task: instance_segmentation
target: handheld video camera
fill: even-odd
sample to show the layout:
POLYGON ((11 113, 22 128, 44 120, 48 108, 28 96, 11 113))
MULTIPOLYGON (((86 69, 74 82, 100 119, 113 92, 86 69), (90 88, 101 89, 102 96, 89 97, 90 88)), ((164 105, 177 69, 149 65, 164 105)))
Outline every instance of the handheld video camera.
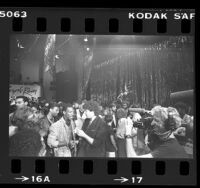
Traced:
POLYGON ((140 129, 144 129, 146 130, 150 127, 151 123, 153 120, 153 115, 152 117, 151 111, 149 111, 144 109, 138 108, 129 108, 129 111, 132 112, 138 113, 142 115, 142 117, 139 121, 135 122, 134 122, 133 126, 140 129))

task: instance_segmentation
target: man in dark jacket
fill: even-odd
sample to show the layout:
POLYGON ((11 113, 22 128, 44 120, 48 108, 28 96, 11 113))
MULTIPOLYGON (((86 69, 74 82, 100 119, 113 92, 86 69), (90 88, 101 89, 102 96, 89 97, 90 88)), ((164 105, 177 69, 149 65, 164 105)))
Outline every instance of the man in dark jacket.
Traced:
POLYGON ((87 101, 84 105, 83 107, 85 111, 85 114, 87 118, 84 123, 82 129, 82 130, 77 128, 76 127, 75 132, 80 138, 80 140, 78 148, 78 152, 77 156, 80 157, 105 157, 106 155, 106 141, 107 131, 105 122, 98 116, 99 114, 99 106, 97 102, 93 101, 87 101))

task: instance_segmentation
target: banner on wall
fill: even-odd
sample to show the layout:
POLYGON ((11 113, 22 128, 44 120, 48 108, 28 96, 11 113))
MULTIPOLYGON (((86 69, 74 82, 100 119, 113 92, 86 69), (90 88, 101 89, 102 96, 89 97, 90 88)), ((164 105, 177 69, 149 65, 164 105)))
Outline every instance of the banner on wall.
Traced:
POLYGON ((9 91, 9 96, 10 98, 18 96, 25 96, 29 98, 36 98, 41 97, 41 86, 39 85, 20 85, 10 84, 9 91))

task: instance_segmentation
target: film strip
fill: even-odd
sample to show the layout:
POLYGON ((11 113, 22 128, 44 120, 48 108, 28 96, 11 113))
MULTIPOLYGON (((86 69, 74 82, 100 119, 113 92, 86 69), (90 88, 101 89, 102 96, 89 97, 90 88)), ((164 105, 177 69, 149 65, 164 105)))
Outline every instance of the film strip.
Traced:
MULTIPOLYGON (((190 46, 191 54, 194 55, 195 15, 195 10, 185 9, 123 9, 106 9, 50 8, 13 8, 5 7, 0 9, 1 47, 1 64, 10 72, 12 64, 8 63, 12 61, 13 46, 12 37, 14 36, 17 47, 22 50, 26 48, 26 44, 20 41, 20 39, 32 36, 50 36, 55 35, 60 36, 75 37, 80 36, 85 40, 90 40, 89 38, 93 36, 115 36, 120 38, 120 36, 141 36, 146 36, 161 37, 148 44, 157 44, 162 40, 173 38, 174 40, 167 43, 160 43, 166 46, 170 43, 175 48, 179 41, 187 45, 188 37, 191 42, 190 46), (18 35, 23 37, 18 39, 18 35)), ((9 155, 10 148, 9 143, 8 126, 3 125, 0 134, 1 157, 0 164, 0 183, 47 184, 89 184, 102 185, 106 184, 115 185, 196 185, 197 181, 196 142, 196 126, 194 126, 193 133, 193 158, 141 158, 140 156, 134 157, 113 158, 103 157, 40 157, 34 156, 25 157, 21 156, 15 157, 9 155)), ((1 74, 4 87, 9 92, 7 83, 9 83, 11 71, 7 76, 3 67, 1 74)), ((1 110, 2 117, 4 117, 4 124, 9 124, 8 119, 8 110, 6 106, 6 110, 1 110)), ((122 46, 127 42, 129 46, 133 44, 129 40, 125 42, 119 42, 122 46)), ((28 50, 35 49, 36 40, 28 50)), ((26 68, 22 68, 26 77, 28 77, 26 68)), ((9 93, 5 92, 4 97, 8 100, 9 93)), ((59 59, 63 52, 54 57, 59 59)), ((86 51, 90 51, 92 47, 86 47, 86 51)), ((181 51, 185 46, 177 46, 181 51)), ((155 46, 156 50, 161 50, 159 46, 155 46)), ((16 53, 14 58, 20 58, 16 53)), ((96 53, 93 50, 93 59, 96 53)), ((195 106, 193 106, 193 110, 195 115, 195 106)), ((22 67, 26 65, 20 62, 22 67)), ((133 40, 136 44, 138 40, 133 40)), ((23 61, 23 57, 22 59, 15 61, 23 61)), ((106 59, 104 63, 109 63, 106 59)), ((144 42, 139 45, 145 45, 144 42)), ((31 70, 34 71, 34 65, 31 70)), ((192 101, 196 98, 193 96, 192 101)), ((62 47, 62 39, 60 39, 62 47)), ((194 57, 191 58, 195 62, 194 57)), ((50 37, 49 40, 54 40, 50 37)), ((172 62, 172 59, 167 60, 172 62)))

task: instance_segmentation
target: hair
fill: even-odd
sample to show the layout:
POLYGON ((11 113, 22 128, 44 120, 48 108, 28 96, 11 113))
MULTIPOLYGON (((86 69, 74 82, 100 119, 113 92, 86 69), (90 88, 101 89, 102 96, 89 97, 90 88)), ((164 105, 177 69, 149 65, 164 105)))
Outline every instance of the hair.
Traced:
POLYGON ((110 104, 110 108, 115 107, 117 107, 117 104, 114 102, 110 104))
POLYGON ((166 131, 171 130, 173 130, 181 126, 182 121, 181 120, 180 116, 178 112, 175 108, 171 107, 165 108, 166 107, 157 106, 155 107, 151 110, 151 111, 153 115, 153 117, 156 113, 159 118, 160 116, 161 121, 164 123, 164 127, 160 127, 160 130, 165 129, 166 131))
POLYGON ((35 107, 38 111, 39 109, 39 104, 35 102, 31 103, 30 107, 33 108, 31 107, 35 107))
POLYGON ((9 155, 12 156, 38 156, 39 153, 42 147, 41 138, 39 133, 34 130, 26 129, 16 133, 16 134, 10 137, 9 142, 9 155))
POLYGON ((72 104, 68 103, 64 103, 62 104, 63 110, 64 111, 65 111, 69 108, 73 108, 72 104))
POLYGON ((98 116, 100 113, 99 105, 98 102, 91 100, 90 101, 86 101, 83 106, 83 109, 93 111, 96 116, 98 116))
POLYGON ((54 102, 46 102, 43 107, 43 112, 46 116, 49 112, 51 108, 52 110, 54 107, 58 107, 58 109, 60 105, 58 103, 54 102))
POLYGON ((127 111, 122 108, 119 108, 117 111, 117 115, 118 119, 125 118, 127 117, 127 111))
POLYGON ((22 129, 24 125, 24 122, 29 119, 28 118, 32 113, 33 115, 33 110, 29 107, 25 107, 21 109, 17 109, 14 114, 12 119, 11 122, 14 126, 16 126, 20 129, 22 129))
POLYGON ((76 104, 80 104, 80 101, 75 101, 74 100, 73 105, 76 104))
POLYGON ((52 108, 58 107, 59 109, 59 104, 55 102, 50 102, 49 105, 49 109, 54 109, 52 108))
POLYGON ((176 111, 178 110, 172 107, 169 107, 167 108, 168 112, 168 119, 169 119, 168 123, 170 127, 170 128, 175 129, 176 129, 181 126, 182 122, 182 120, 178 111, 176 111))
POLYGON ((28 97, 24 96, 17 96, 16 99, 23 99, 23 101, 29 103, 29 101, 28 97))

